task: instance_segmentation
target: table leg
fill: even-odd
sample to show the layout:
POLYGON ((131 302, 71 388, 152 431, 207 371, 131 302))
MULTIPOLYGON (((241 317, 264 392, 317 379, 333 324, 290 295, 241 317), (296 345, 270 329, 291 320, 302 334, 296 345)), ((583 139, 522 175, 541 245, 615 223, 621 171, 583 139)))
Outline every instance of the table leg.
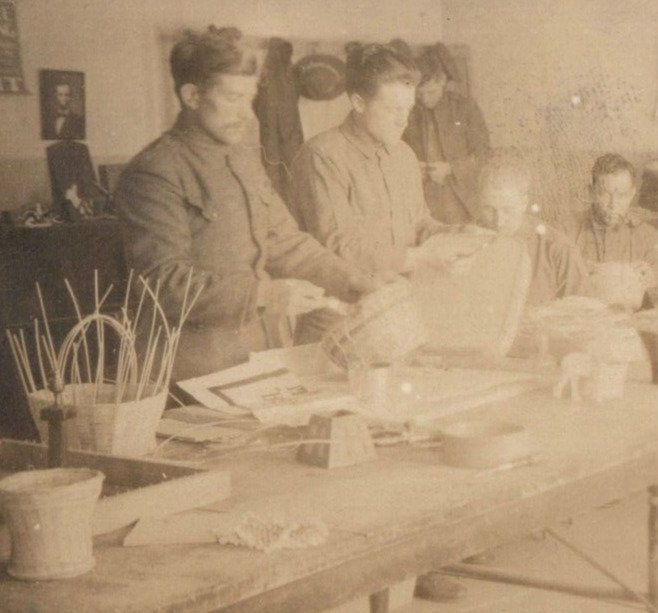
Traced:
POLYGON ((649 509, 648 540, 649 544, 648 551, 648 596, 649 600, 654 606, 658 606, 658 486, 654 485, 649 488, 649 509))
POLYGON ((385 589, 370 595, 369 599, 370 603, 370 613, 388 613, 389 609, 389 589, 385 589))

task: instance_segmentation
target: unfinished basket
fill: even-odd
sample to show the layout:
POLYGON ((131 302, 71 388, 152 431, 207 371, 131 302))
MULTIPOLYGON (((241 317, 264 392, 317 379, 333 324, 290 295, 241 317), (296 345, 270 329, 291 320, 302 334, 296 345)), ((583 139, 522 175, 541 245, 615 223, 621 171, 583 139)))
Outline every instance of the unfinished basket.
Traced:
POLYGON ((158 299, 159 281, 153 290, 145 279, 139 278, 142 285, 134 310, 130 308, 132 272, 129 277, 123 306, 118 316, 102 313, 101 308, 112 287, 100 298, 97 274, 94 281, 95 311, 83 317, 76 295, 65 280, 78 320, 56 350, 53 340, 44 301, 38 284, 37 291, 41 312, 41 321, 35 318, 33 332, 37 361, 31 361, 24 331, 7 332, 10 348, 29 403, 30 411, 42 440, 47 441, 47 426, 41 419, 42 410, 55 404, 55 394, 50 388, 61 390, 63 404, 76 412, 74 426, 69 433, 69 446, 112 454, 143 455, 154 449, 156 429, 164 408, 181 329, 202 288, 198 288, 192 300, 188 300, 193 280, 190 270, 177 325, 171 325, 158 299), (116 338, 117 343, 107 343, 108 334, 116 338))
POLYGON ((407 355, 426 341, 426 332, 409 282, 401 278, 394 282, 386 285, 359 301, 347 316, 325 334, 321 344, 330 359, 345 370, 352 364, 368 365, 380 362, 391 362, 407 355))
POLYGON ((589 282, 593 296, 610 305, 623 307, 633 311, 641 308, 645 292, 645 287, 640 273, 630 263, 616 262, 606 262, 597 265, 589 278, 589 282))
POLYGON ((80 448, 104 453, 133 456, 142 456, 154 450, 156 443, 156 429, 164 411, 167 395, 166 390, 155 396, 149 396, 136 400, 125 400, 119 403, 115 402, 115 385, 105 384, 101 387, 91 384, 79 384, 71 390, 72 404, 76 410, 75 424, 80 448))
POLYGON ((86 572, 94 566, 92 551, 92 521, 95 504, 100 494, 104 475, 97 470, 61 468, 17 473, 0 481, 0 506, 11 535, 12 549, 8 572, 13 577, 26 580, 43 580, 73 577, 86 572))

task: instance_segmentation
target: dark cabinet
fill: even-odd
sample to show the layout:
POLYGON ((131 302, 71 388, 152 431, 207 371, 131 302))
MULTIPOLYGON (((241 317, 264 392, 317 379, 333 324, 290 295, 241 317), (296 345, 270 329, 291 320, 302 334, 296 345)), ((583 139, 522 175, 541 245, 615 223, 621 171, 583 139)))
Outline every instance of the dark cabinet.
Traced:
POLYGON ((76 322, 74 310, 63 280, 68 279, 75 291, 84 314, 90 312, 94 305, 94 271, 98 270, 99 286, 101 293, 112 284, 114 288, 103 310, 115 310, 122 304, 127 276, 123 256, 118 221, 114 219, 94 219, 71 223, 42 227, 0 226, 0 380, 0 435, 21 438, 32 438, 36 436, 11 354, 5 331, 23 328, 27 336, 28 344, 33 347, 33 320, 40 315, 35 283, 39 282, 43 295, 56 346, 76 322))

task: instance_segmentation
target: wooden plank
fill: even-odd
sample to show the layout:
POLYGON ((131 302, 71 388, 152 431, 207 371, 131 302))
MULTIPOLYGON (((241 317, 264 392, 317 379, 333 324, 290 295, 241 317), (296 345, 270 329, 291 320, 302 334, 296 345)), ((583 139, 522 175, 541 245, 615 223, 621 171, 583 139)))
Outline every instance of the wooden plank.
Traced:
MULTIPOLYGON (((172 479, 204 472, 204 470, 182 462, 163 461, 141 458, 118 456, 79 450, 67 450, 67 466, 92 468, 104 472, 107 484, 125 487, 136 487, 158 483, 168 479, 172 479)), ((9 439, 0 439, 0 468, 15 471, 39 468, 47 468, 47 446, 43 444, 9 439)))
POLYGON ((127 526, 144 517, 162 516, 208 505, 230 495, 230 477, 228 471, 213 470, 205 471, 123 493, 103 498, 98 502, 94 516, 93 535, 103 534, 127 526))
POLYGON ((202 510, 198 509, 166 516, 141 518, 123 541, 123 546, 163 545, 217 543, 217 534, 225 532, 237 524, 236 517, 210 510, 202 510))

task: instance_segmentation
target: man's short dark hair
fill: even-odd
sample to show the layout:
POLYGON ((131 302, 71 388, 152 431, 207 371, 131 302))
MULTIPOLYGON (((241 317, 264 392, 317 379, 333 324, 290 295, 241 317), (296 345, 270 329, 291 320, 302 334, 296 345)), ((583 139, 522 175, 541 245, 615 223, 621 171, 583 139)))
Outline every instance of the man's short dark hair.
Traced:
POLYGON ((399 82, 414 87, 419 83, 420 75, 413 57, 398 44, 371 44, 349 43, 346 48, 347 55, 346 70, 346 89, 348 94, 357 93, 366 98, 371 98, 376 94, 380 85, 393 82, 399 82))
POLYGON ((416 60, 421 74, 421 79, 420 83, 423 84, 434 79, 439 79, 445 75, 448 81, 461 81, 459 73, 455 60, 447 46, 442 43, 438 42, 433 45, 424 47, 416 60))
POLYGON ((190 83, 203 87, 212 77, 218 74, 247 75, 255 75, 258 71, 258 63, 255 53, 247 49, 240 43, 241 35, 240 31, 234 28, 216 28, 212 26, 204 33, 187 32, 186 36, 174 46, 170 55, 170 67, 177 94, 185 83, 190 83))
POLYGON ((592 185, 595 185, 599 177, 625 171, 629 173, 634 183, 636 179, 636 171, 633 165, 621 155, 614 153, 608 153, 597 158, 592 168, 592 185))

